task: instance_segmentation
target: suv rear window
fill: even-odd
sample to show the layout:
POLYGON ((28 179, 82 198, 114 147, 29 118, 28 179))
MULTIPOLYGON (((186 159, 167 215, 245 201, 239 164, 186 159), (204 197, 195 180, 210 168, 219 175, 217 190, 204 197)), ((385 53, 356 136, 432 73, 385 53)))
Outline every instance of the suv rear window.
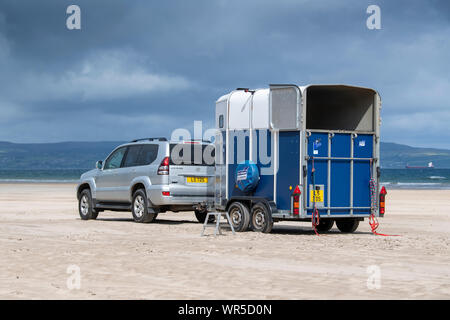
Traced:
POLYGON ((154 144, 144 144, 141 151, 139 160, 142 165, 148 165, 152 163, 156 160, 158 152, 158 145, 154 144))
POLYGON ((214 166, 215 162, 215 149, 213 144, 198 144, 180 143, 178 144, 174 143, 170 145, 170 165, 187 165, 210 166, 214 166))

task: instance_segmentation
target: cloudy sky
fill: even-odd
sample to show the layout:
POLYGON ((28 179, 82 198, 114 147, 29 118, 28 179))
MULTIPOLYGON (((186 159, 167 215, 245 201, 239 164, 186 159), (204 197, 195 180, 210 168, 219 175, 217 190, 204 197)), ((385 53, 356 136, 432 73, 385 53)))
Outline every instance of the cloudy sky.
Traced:
POLYGON ((213 125, 214 103, 217 98, 237 87, 265 87, 270 83, 344 83, 372 87, 379 91, 383 99, 382 122, 382 140, 420 146, 450 148, 450 1, 310 0, 182 0, 176 1, 76 0, 30 1, 0 0, 0 141, 31 142, 129 140, 138 137, 169 135, 175 127, 192 129, 194 120, 202 120, 206 128, 213 125), (66 25, 66 9, 71 3, 81 7, 81 30, 67 30, 66 25), (366 26, 367 8, 371 3, 381 7, 381 30, 369 30, 366 26))

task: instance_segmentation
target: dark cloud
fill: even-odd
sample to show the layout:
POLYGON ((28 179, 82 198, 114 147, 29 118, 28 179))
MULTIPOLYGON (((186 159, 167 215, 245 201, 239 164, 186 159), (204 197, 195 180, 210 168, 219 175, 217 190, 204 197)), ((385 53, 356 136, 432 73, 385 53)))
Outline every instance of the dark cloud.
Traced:
POLYGON ((345 83, 373 87, 381 93, 383 100, 383 140, 440 147, 449 147, 450 132, 446 128, 450 115, 446 94, 450 89, 448 58, 450 54, 450 9, 448 1, 331 1, 294 0, 264 1, 260 0, 134 1, 51 0, 25 1, 2 0, 0 6, 0 139, 23 142, 74 140, 122 140, 140 136, 169 135, 172 129, 179 127, 192 127, 194 120, 203 120, 206 125, 212 125, 215 99, 236 87, 261 87, 271 83, 345 83), (70 31, 65 28, 66 9, 69 4, 78 4, 82 11, 82 31, 70 31), (381 6, 382 29, 374 31, 366 29, 366 9, 371 3, 381 6))

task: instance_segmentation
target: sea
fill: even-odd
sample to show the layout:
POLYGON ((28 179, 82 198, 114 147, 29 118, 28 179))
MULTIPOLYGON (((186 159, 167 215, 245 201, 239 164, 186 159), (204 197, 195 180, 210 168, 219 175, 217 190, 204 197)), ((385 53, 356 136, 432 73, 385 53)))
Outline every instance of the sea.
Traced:
MULTIPOLYGON (((390 189, 450 189, 450 169, 443 169, 435 168, 433 169, 381 169, 381 184, 390 189)), ((46 170, 0 170, 0 183, 76 183, 83 172, 91 169, 48 169, 46 170)))
POLYGON ((435 168, 431 169, 425 168, 423 169, 381 169, 381 184, 391 189, 450 189, 450 169, 443 169, 435 168))

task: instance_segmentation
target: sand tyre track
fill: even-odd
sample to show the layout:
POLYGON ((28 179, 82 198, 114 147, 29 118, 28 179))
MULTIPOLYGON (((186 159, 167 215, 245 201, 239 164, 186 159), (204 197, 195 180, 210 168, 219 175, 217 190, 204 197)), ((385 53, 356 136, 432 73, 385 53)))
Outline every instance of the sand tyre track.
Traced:
POLYGON ((336 224, 339 230, 344 233, 350 233, 355 232, 359 225, 359 220, 355 219, 343 219, 341 220, 336 220, 336 224))
MULTIPOLYGON (((205 219, 206 219, 207 211, 205 210, 195 210, 195 214, 196 218, 197 219, 199 223, 204 223, 205 219)), ((214 223, 215 221, 215 217, 213 216, 209 216, 208 221, 208 223, 214 223)))
POLYGON ((251 229, 256 232, 269 233, 271 232, 273 225, 273 221, 269 210, 265 204, 260 202, 254 205, 251 210, 251 229))
POLYGON ((149 223, 155 220, 157 214, 153 213, 150 213, 148 209, 148 203, 146 194, 143 189, 138 189, 133 195, 132 203, 131 206, 133 218, 135 222, 142 223, 149 223))
POLYGON ((334 222, 334 220, 330 219, 320 219, 319 224, 316 228, 318 232, 326 232, 330 230, 333 226, 334 222))
POLYGON ((93 208, 93 203, 91 194, 90 189, 84 189, 81 193, 79 199, 79 203, 78 207, 79 211, 79 214, 82 220, 96 219, 98 215, 99 211, 93 208))
POLYGON ((248 230, 250 221, 250 215, 249 208, 243 203, 236 201, 238 202, 234 202, 229 206, 228 211, 230 217, 230 221, 233 226, 234 230, 237 232, 243 232, 248 230))

